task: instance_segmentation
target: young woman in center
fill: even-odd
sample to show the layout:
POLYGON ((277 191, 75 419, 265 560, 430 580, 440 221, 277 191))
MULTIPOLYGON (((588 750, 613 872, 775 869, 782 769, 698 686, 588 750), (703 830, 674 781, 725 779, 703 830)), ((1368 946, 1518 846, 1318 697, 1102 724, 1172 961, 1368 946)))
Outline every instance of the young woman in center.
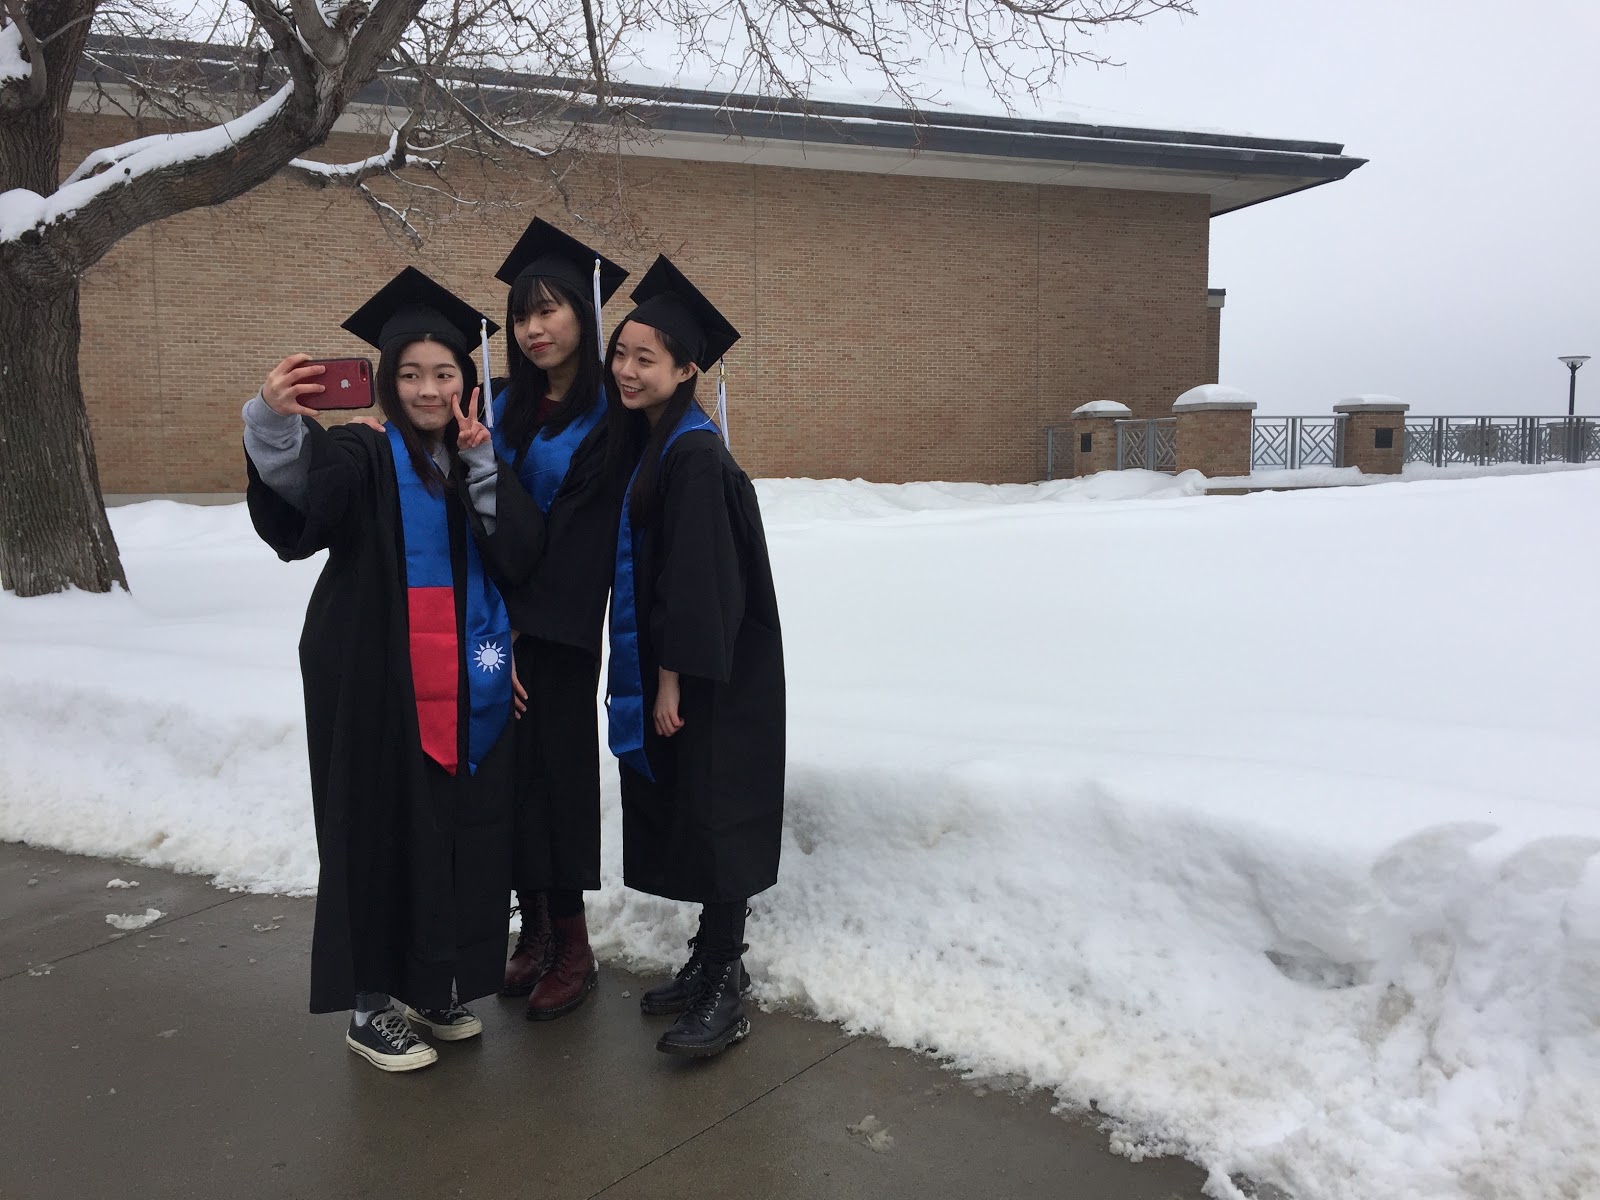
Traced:
POLYGON ((496 274, 509 288, 507 315, 509 378, 493 398, 493 438, 498 455, 517 475, 545 517, 545 555, 528 588, 506 595, 512 624, 519 633, 515 648, 518 677, 526 693, 527 713, 516 729, 517 785, 513 847, 513 881, 522 927, 500 989, 507 996, 527 995, 526 1016, 535 1021, 553 1019, 580 1007, 596 983, 597 970, 586 927, 583 892, 600 887, 600 778, 596 706, 603 630, 626 467, 622 455, 608 456, 604 370, 596 312, 627 277, 625 271, 548 223, 534 219, 496 274))
POLYGON ((656 1043, 662 1052, 699 1057, 715 1055, 750 1032, 740 993, 749 985, 742 963, 747 899, 776 883, 779 858, 785 765, 785 688, 779 618, 756 493, 695 396, 699 374, 715 366, 740 335, 665 256, 658 258, 631 295, 638 305, 616 329, 608 349, 613 456, 643 442, 628 485, 616 544, 608 683, 610 747, 620 760, 626 886, 702 907, 689 959, 670 981, 644 993, 641 1011, 679 1017, 656 1043))

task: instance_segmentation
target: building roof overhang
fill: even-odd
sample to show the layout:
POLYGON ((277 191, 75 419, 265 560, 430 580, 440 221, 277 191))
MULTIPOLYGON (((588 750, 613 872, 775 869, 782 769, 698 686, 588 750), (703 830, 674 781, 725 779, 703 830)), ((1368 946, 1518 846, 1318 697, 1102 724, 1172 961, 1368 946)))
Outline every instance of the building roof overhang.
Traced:
MULTIPOLYGON (((623 152, 640 156, 822 170, 1205 195, 1214 216, 1342 179, 1367 161, 1344 154, 1341 144, 1174 130, 1098 125, 756 96, 689 89, 612 83, 606 96, 613 106, 622 103, 642 132, 622 141, 623 152)), ((242 78, 261 77, 257 58, 235 48, 142 39, 96 39, 96 57, 130 73, 153 60, 182 61, 222 90, 237 94, 242 78)), ((576 80, 506 72, 475 72, 469 81, 475 102, 487 108, 530 91, 564 98, 560 119, 584 123, 601 119, 590 85, 576 80)), ((336 128, 368 133, 407 81, 399 71, 364 89, 336 128)), ((85 103, 98 86, 116 86, 86 59, 80 69, 78 99, 85 103)))

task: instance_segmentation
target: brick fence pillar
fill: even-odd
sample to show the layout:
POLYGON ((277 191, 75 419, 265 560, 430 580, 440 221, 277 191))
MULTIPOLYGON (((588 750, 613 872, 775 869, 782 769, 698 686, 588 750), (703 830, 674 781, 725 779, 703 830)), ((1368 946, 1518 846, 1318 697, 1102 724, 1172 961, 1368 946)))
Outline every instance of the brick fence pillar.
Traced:
POLYGON ((1358 397, 1334 405, 1334 412, 1347 417, 1343 440, 1344 450, 1343 465, 1356 467, 1364 473, 1394 475, 1401 474, 1404 462, 1405 416, 1410 406, 1393 397, 1372 395, 1358 397))
POLYGON ((1071 476, 1082 477, 1117 468, 1117 435, 1115 421, 1132 417, 1132 410, 1126 405, 1113 401, 1095 401, 1081 406, 1072 413, 1067 429, 1071 440, 1069 460, 1072 466, 1071 476))
POLYGON ((1197 470, 1210 478, 1246 476, 1251 473, 1254 401, 1238 389, 1212 384, 1194 388, 1180 395, 1172 407, 1176 418, 1176 471, 1197 470))

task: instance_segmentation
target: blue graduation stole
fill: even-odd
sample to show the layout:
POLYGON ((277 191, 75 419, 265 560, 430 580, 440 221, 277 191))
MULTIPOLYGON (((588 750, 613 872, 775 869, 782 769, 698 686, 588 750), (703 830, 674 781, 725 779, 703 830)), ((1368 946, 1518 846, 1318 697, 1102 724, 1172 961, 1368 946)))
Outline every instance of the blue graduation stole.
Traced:
POLYGON ((424 752, 451 775, 458 773, 459 672, 465 656, 469 705, 468 768, 471 773, 498 741, 510 717, 512 704, 510 623, 502 597, 484 570, 471 530, 466 531, 466 647, 460 647, 457 631, 454 578, 451 563, 447 504, 443 496, 431 493, 414 468, 398 429, 392 423, 387 430, 398 486, 408 601, 408 639, 419 728, 424 752))
POLYGON ((492 434, 496 452, 503 462, 515 467, 519 479, 543 513, 547 514, 566 476, 576 449, 605 416, 605 397, 603 391, 589 410, 552 436, 546 436, 543 429, 535 433, 520 464, 516 463, 516 450, 504 436, 504 413, 509 394, 509 389, 502 391, 493 401, 494 416, 492 434))
MULTIPOLYGON (((632 528, 630 498, 640 467, 636 465, 625 494, 618 536, 610 618, 610 650, 608 670, 608 737, 610 750, 622 763, 653 782, 654 778, 644 746, 646 722, 643 679, 639 649, 637 599, 634 566, 637 549, 637 532, 632 528)), ((664 441, 661 459, 682 434, 702 429, 716 429, 712 421, 696 406, 691 406, 664 441)))

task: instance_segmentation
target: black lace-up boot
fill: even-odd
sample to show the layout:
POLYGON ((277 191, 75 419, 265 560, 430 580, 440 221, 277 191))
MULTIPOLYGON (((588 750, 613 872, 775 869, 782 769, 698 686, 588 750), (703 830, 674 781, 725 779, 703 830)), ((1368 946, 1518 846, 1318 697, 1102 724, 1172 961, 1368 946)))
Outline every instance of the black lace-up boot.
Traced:
MULTIPOLYGON (((691 938, 687 944, 691 953, 685 965, 679 969, 670 981, 646 991, 639 1002, 642 1015, 656 1016, 681 1013, 687 1009, 704 976, 707 964, 705 958, 698 948, 699 938, 691 938)), ((740 980, 740 994, 748 993, 752 984, 749 975, 741 967, 740 980)), ((741 952, 748 947, 740 945, 741 952)))
POLYGON ((744 977, 742 961, 737 958, 725 963, 705 962, 697 987, 685 1011, 657 1042, 657 1049, 663 1053, 691 1057, 712 1057, 747 1036, 750 1030, 750 1022, 745 1014, 740 996, 739 981, 744 977))
MULTIPOLYGON (((740 957, 749 947, 742 942, 744 921, 751 911, 743 903, 731 904, 703 905, 697 934, 687 942, 690 957, 669 982, 646 991, 639 1002, 643 1015, 669 1015, 686 1011, 705 973, 709 961, 727 961, 740 957)), ((741 995, 750 991, 751 979, 741 966, 739 978, 739 991, 741 995)))

